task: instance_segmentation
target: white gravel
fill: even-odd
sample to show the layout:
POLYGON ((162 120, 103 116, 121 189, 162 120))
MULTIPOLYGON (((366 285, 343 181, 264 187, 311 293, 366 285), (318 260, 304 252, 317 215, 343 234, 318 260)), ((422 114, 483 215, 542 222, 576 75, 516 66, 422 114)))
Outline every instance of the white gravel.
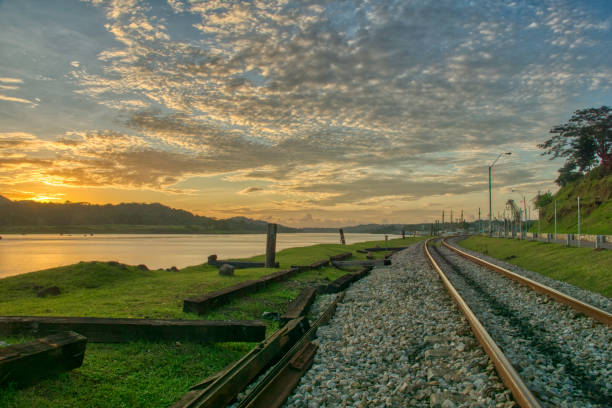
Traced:
POLYGON ((437 276, 424 258, 422 242, 394 255, 392 266, 374 269, 370 275, 351 285, 329 324, 319 329, 317 340, 319 347, 312 367, 304 376, 286 403, 286 407, 402 407, 406 406, 427 407, 516 407, 511 397, 495 373, 491 363, 474 338, 467 323, 448 295, 437 276))
POLYGON ((575 286, 569 283, 553 279, 533 271, 527 270, 507 262, 488 256, 484 254, 461 247, 457 243, 465 238, 453 238, 448 241, 463 251, 472 255, 476 256, 523 276, 560 291, 577 299, 606 311, 612 314, 612 299, 608 298, 604 296, 575 286))
MULTIPOLYGON (((608 327, 574 311, 570 308, 485 268, 472 263, 444 248, 439 251, 462 272, 453 271, 439 262, 453 284, 461 294, 515 367, 528 386, 542 402, 544 406, 557 407, 610 407, 612 398, 612 332, 608 327)), ((522 272, 531 278, 535 274, 522 272)))

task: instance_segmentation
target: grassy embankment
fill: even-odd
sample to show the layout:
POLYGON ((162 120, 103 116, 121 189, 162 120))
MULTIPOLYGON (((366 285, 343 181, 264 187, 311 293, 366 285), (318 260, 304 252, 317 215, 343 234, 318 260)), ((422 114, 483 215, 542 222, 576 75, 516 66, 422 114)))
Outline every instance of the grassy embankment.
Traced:
POLYGON ((560 244, 482 237, 484 236, 473 236, 460 242, 460 245, 468 249, 480 252, 552 278, 569 283, 581 288, 607 296, 612 298, 612 250, 595 251, 591 248, 566 247, 560 244))
MULTIPOLYGON (((257 293, 237 299, 204 316, 182 313, 182 300, 187 297, 201 294, 269 274, 277 270, 262 268, 236 270, 235 277, 220 277, 216 268, 206 265, 187 267, 178 272, 156 271, 143 271, 131 266, 116 265, 100 262, 88 262, 0 279, 0 315, 80 316, 105 317, 204 319, 226 320, 239 319, 250 320, 259 319, 264 311, 283 311, 304 285, 329 282, 346 273, 331 267, 301 273, 284 282, 276 283, 257 293), (63 293, 55 298, 38 298, 32 286, 58 285, 63 293)), ((43 381, 34 386, 20 390, 0 388, 0 407, 72 407, 76 406, 107 407, 165 407, 173 403, 195 383, 238 359, 253 347, 253 343, 221 343, 204 345, 192 343, 135 342, 127 344, 88 344, 83 367, 43 381)), ((356 259, 365 258, 355 250, 384 244, 384 240, 350 245, 323 244, 307 247, 286 249, 276 254, 281 268, 287 268, 292 265, 305 265, 335 254, 351 251, 356 259)), ((389 240, 389 245, 402 246, 415 242, 421 238, 389 240)), ((268 336, 279 327, 276 322, 266 321, 268 336)), ((247 260, 263 262, 264 256, 260 255, 247 260)), ((13 344, 25 339, 1 339, 13 344)), ((385 256, 380 251, 378 257, 385 256)))
MULTIPOLYGON (((581 204, 581 234, 612 234, 612 175, 601 177, 596 169, 581 179, 569 183, 553 195, 557 203, 557 233, 577 233, 577 210, 578 204, 576 199, 580 196, 581 204)), ((551 202, 540 210, 541 233, 554 232, 554 202, 551 202)), ((537 232, 537 222, 531 228, 531 232, 537 232)))

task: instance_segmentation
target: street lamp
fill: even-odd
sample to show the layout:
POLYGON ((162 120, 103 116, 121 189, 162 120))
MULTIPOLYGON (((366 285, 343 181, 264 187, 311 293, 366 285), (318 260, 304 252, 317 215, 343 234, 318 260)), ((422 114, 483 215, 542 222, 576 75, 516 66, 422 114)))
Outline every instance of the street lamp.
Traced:
POLYGON ((492 193, 491 189, 492 183, 492 169, 495 164, 502 155, 510 155, 513 153, 509 152, 504 152, 506 153, 500 153, 497 157, 488 168, 489 176, 489 211, 489 236, 492 236, 492 193))

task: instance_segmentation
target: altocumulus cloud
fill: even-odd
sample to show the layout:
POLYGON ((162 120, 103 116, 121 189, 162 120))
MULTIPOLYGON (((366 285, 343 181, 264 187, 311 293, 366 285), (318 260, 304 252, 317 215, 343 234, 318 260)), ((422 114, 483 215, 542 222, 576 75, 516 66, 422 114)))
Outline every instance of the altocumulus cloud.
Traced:
MULTIPOLYGON (((123 118, 124 131, 95 130, 41 145, 36 159, 57 164, 56 168, 38 168, 29 153, 17 158, 18 145, 31 139, 7 139, 0 146, 13 156, 3 166, 75 185, 108 185, 171 189, 175 183, 195 175, 227 174, 226 180, 266 180, 268 191, 287 195, 293 200, 315 196, 309 205, 323 207, 351 203, 369 203, 365 196, 392 197, 409 201, 425 195, 481 191, 487 188, 472 162, 491 157, 491 151, 539 143, 552 123, 561 119, 576 96, 592 91, 609 92, 612 76, 612 57, 600 51, 610 47, 610 17, 604 13, 561 0, 515 2, 444 0, 413 2, 377 1, 192 1, 168 0, 166 4, 137 1, 109 2, 90 0, 91 5, 105 12, 108 29, 118 44, 98 54, 99 70, 82 63, 70 65, 72 78, 80 85, 77 92, 110 108, 123 118), (440 165, 438 174, 419 181, 405 179, 427 177, 422 166, 440 165)), ((514 174, 524 182, 543 183, 536 167, 514 174)), ((262 192, 257 187, 241 189, 240 194, 262 192)), ((513 183, 509 174, 499 182, 513 183)))

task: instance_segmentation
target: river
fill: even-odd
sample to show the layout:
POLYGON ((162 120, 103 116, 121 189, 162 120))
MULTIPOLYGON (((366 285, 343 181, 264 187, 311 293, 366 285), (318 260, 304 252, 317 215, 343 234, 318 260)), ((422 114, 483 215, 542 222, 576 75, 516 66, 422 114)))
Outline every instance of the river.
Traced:
MULTIPOLYGON (((143 235, 129 234, 80 235, 76 234, 69 235, 41 234, 17 235, 2 235, 0 242, 0 278, 6 277, 49 268, 77 263, 81 261, 115 261, 133 265, 144 264, 153 269, 175 266, 179 268, 205 263, 209 255, 217 254, 219 259, 242 258, 265 253, 266 234, 185 235, 181 234, 168 235, 158 234, 143 235)), ((277 250, 293 247, 307 246, 322 243, 339 243, 339 235, 330 233, 280 233, 277 237, 277 250)), ((346 244, 385 239, 383 234, 361 234, 345 233, 346 244)))

